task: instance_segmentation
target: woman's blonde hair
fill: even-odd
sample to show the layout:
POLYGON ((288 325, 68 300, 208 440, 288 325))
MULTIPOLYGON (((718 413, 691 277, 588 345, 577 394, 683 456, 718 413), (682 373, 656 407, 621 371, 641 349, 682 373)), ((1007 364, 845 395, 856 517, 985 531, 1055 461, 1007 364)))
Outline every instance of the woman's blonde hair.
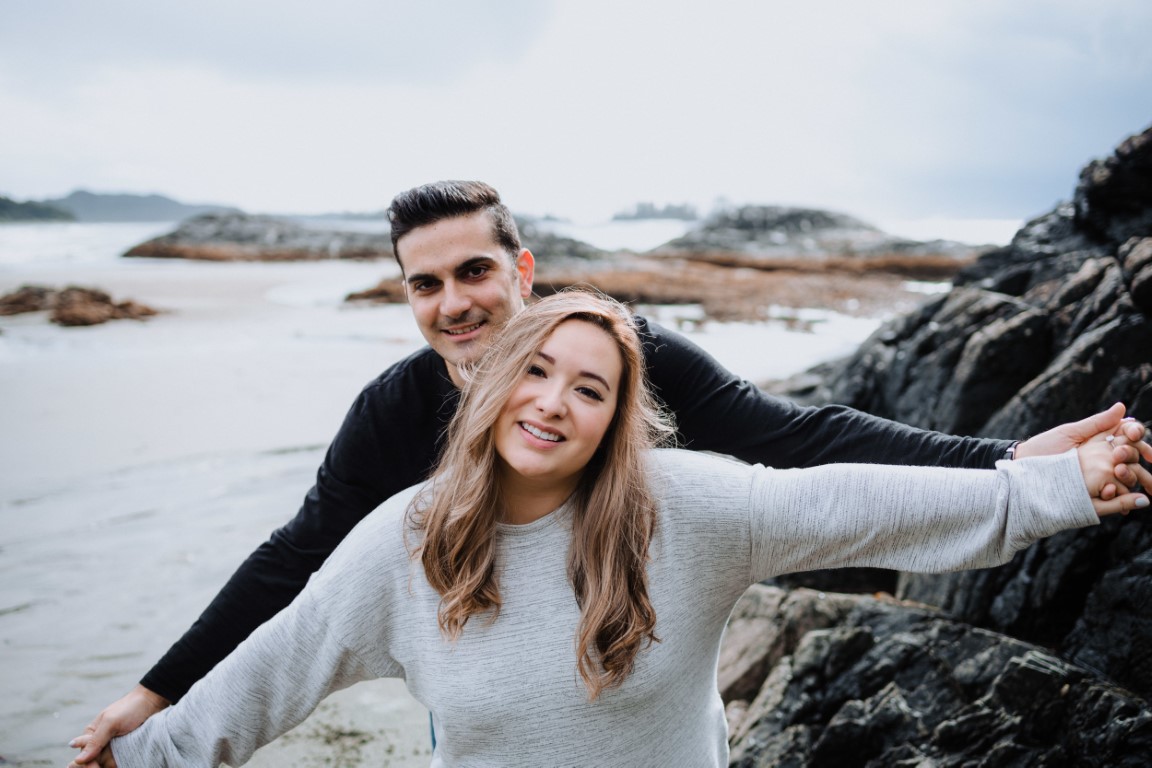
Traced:
POLYGON ((651 446, 671 443, 674 431, 647 388, 641 342, 631 315, 620 303, 585 290, 560 292, 534 303, 513 317, 469 375, 456 416, 449 427, 442 457, 426 488, 409 506, 409 522, 421 539, 412 556, 420 558, 428 581, 442 597, 438 617, 441 632, 454 640, 472 616, 488 612, 492 622, 498 618, 501 601, 495 560, 497 525, 502 513, 493 425, 548 337, 563 321, 586 321, 601 329, 616 342, 623 363, 616 412, 600 446, 586 468, 572 498, 572 538, 568 554, 568 575, 582 613, 576 640, 577 667, 593 700, 605 689, 616 687, 631 673, 640 648, 660 639, 655 634, 656 615, 649 598, 647 576, 648 551, 657 519, 656 501, 646 482, 645 453, 651 446))

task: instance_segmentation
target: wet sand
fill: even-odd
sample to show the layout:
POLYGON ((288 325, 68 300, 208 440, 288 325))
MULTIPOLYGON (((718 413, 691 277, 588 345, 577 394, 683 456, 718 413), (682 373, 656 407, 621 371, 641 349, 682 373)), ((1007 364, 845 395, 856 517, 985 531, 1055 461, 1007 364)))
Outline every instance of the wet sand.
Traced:
MULTIPOLYGON (((127 691, 187 628, 247 553, 294 514, 348 405, 367 380, 422 343, 405 306, 346 307, 339 300, 349 291, 364 289, 395 268, 390 264, 189 264, 143 260, 79 266, 0 268, 0 294, 27 283, 88 285, 168 311, 145 322, 120 321, 86 329, 51 326, 43 313, 0 319, 0 686, 0 765, 65 765, 74 752, 65 745, 102 707, 127 691)), ((296 730, 260 751, 250 765, 427 765, 430 753, 426 712, 397 681, 374 681, 336 694, 296 730)), ((830 355, 843 354, 875 327, 875 322, 831 318, 813 336, 767 325, 708 326, 692 336, 749 379, 788 374, 830 355), (759 361, 747 353, 752 339, 778 353, 759 361)), ((690 310, 676 309, 664 319, 698 329, 690 310)))

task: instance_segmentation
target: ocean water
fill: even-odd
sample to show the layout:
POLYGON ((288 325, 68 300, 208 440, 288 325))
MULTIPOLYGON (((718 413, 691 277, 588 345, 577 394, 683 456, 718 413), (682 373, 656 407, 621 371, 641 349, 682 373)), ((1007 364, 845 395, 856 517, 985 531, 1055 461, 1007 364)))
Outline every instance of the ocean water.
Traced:
POLYGON ((60 222, 56 223, 20 223, 0 224, 0 269, 25 265, 47 266, 52 265, 68 266, 106 264, 114 261, 132 246, 170 231, 176 226, 173 222, 125 223, 95 223, 60 222))

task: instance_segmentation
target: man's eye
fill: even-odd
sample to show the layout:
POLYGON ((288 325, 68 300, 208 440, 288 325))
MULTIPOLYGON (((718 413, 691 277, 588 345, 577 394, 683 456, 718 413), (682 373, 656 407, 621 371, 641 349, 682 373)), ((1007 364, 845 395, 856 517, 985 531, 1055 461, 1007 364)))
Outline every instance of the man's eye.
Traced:
POLYGON ((411 285, 412 289, 417 292, 426 292, 430 290, 434 289, 436 284, 431 282, 418 282, 411 285))
POLYGON ((486 266, 482 265, 475 265, 466 270, 466 276, 469 278, 478 278, 483 276, 490 269, 486 266))

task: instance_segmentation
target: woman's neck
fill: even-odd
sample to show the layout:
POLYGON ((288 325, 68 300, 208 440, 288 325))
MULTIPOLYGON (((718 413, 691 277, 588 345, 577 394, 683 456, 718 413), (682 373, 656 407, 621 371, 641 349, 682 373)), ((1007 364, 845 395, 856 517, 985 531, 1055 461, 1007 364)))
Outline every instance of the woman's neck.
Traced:
POLYGON ((571 482, 559 483, 553 482, 537 484, 528 479, 519 476, 505 468, 501 478, 501 497, 503 504, 503 513, 502 522, 515 525, 521 525, 531 523, 544 517, 561 506, 575 490, 579 478, 573 478, 571 482))

